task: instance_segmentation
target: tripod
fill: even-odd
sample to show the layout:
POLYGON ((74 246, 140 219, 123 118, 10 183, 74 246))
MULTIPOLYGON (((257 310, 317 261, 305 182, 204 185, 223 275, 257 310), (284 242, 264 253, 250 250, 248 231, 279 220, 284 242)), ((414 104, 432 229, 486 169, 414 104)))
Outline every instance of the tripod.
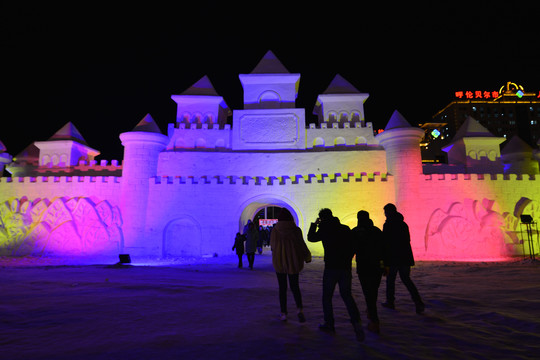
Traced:
MULTIPOLYGON (((520 230, 523 235, 523 226, 525 226, 525 230, 527 234, 527 238, 529 250, 529 255, 530 259, 535 260, 535 255, 534 242, 533 233, 536 233, 536 239, 538 243, 538 237, 539 235, 537 225, 535 221, 532 221, 532 217, 528 215, 522 215, 521 217, 520 230)), ((526 257, 525 252, 525 240, 522 235, 523 256, 526 257)))

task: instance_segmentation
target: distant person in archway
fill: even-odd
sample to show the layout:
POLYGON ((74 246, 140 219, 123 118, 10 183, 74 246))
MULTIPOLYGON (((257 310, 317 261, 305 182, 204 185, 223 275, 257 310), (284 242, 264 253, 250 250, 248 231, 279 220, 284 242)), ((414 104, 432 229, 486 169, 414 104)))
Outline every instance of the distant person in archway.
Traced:
POLYGON ((386 283, 386 302, 382 304, 385 308, 395 309, 395 282, 397 274, 399 273, 401 280, 408 290, 415 304, 417 313, 420 314, 424 312, 425 306, 415 285, 410 277, 410 268, 415 265, 412 249, 410 243, 410 234, 408 225, 404 222, 404 218, 402 214, 398 212, 394 204, 390 203, 384 206, 384 212, 386 217, 386 221, 383 227, 384 255, 384 264, 389 267, 386 283))
POLYGON ((257 248, 257 244, 259 235, 258 230, 254 224, 251 220, 249 220, 244 235, 246 235, 245 250, 248 260, 250 270, 254 270, 253 269, 255 254, 257 248))
POLYGON ((239 262, 238 263, 238 268, 242 268, 243 266, 242 258, 244 253, 244 241, 246 240, 245 236, 237 232, 235 239, 235 242, 232 248, 233 251, 236 250, 236 254, 238 257, 239 262))
POLYGON ((325 266, 323 276, 323 300, 324 324, 319 325, 319 329, 330 334, 335 334, 332 298, 335 290, 336 284, 339 285, 339 292, 345 304, 358 341, 363 341, 365 336, 361 325, 360 316, 356 303, 352 295, 352 262, 353 254, 351 230, 348 226, 341 224, 338 218, 334 217, 330 209, 325 208, 320 210, 318 219, 310 227, 308 234, 308 241, 313 242, 317 242, 322 241, 324 252, 324 258, 325 266))
POLYGON ((297 315, 300 322, 306 321, 303 311, 303 307, 302 298, 299 285, 299 274, 302 270, 304 266, 304 262, 308 263, 311 262, 311 254, 305 243, 301 229, 295 224, 293 216, 287 209, 283 208, 278 215, 278 220, 272 232, 270 241, 272 252, 272 262, 277 276, 279 288, 279 298, 281 311, 280 320, 286 321, 288 313, 287 308, 287 278, 297 307, 297 315))
POLYGON ((379 288, 383 274, 385 270, 383 259, 384 250, 383 245, 382 232, 379 228, 375 227, 367 211, 362 210, 357 213, 358 226, 352 229, 353 239, 353 248, 356 255, 357 272, 358 276, 366 302, 369 322, 368 323, 367 329, 374 333, 380 333, 380 328, 377 307, 377 301, 379 288))

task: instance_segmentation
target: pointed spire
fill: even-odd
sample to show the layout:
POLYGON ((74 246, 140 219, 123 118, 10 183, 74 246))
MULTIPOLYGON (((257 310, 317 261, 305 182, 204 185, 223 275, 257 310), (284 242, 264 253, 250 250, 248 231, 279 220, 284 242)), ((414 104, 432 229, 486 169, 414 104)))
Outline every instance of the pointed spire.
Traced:
POLYGON ((345 79, 338 73, 331 82, 328 88, 321 94, 355 94, 360 93, 352 84, 345 79))
POLYGON ((486 128, 480 124, 477 120, 470 116, 468 116, 465 121, 458 130, 455 136, 452 140, 453 141, 466 137, 494 137, 494 135, 486 128))
POLYGON ((157 133, 162 134, 161 131, 158 126, 155 122, 150 114, 148 113, 136 126, 132 131, 135 132, 144 132, 157 133))
POLYGON ((524 153, 528 153, 532 154, 533 150, 534 149, 519 137, 520 136, 514 135, 504 147, 501 151, 501 154, 524 153))
POLYGON ((185 91, 180 94, 182 95, 196 95, 215 96, 219 96, 207 75, 205 75, 194 84, 185 91))
POLYGON ((268 51, 263 57, 251 73, 252 74, 288 74, 289 72, 285 67, 279 60, 272 51, 268 51))
POLYGON ((87 146, 86 140, 82 136, 76 127, 70 122, 68 122, 49 139, 53 141, 56 140, 72 140, 80 143, 87 146))
POLYGON ((385 131, 397 128, 410 128, 411 126, 407 120, 396 110, 395 110, 387 124, 385 128, 385 131))

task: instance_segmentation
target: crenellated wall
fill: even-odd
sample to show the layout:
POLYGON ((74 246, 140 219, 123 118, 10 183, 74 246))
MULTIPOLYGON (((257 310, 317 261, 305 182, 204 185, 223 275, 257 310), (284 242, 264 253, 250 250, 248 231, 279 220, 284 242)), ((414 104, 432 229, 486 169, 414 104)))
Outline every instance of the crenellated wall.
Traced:
MULTIPOLYGON (((352 227, 356 226, 356 212, 361 209, 370 211, 375 222, 381 225, 384 221, 382 207, 393 200, 393 179, 385 174, 373 173, 351 173, 349 174, 331 174, 259 177, 253 176, 227 176, 157 177, 150 180, 150 188, 146 238, 151 240, 150 248, 157 255, 167 256, 229 254, 237 231, 241 232, 247 220, 252 218, 261 209, 269 205, 286 207, 292 212, 305 235, 311 222, 317 218, 318 211, 323 207, 331 207, 342 222, 352 227)), ((308 244, 314 254, 322 255, 321 244, 308 244)))
POLYGON ((520 214, 530 214, 537 223, 540 219, 540 180, 538 176, 508 174, 431 174, 421 177, 419 205, 415 214, 425 225, 416 231, 413 237, 415 255, 420 258, 433 259, 495 259, 523 253, 523 236, 520 225, 520 214))

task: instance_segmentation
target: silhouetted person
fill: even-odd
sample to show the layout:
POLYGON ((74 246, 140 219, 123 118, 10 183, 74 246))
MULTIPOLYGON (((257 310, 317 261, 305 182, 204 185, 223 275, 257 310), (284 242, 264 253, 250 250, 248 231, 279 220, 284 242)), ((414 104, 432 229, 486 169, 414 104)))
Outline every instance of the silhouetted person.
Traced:
POLYGON ((300 322, 306 321, 303 311, 303 307, 302 298, 299 285, 299 274, 304 266, 304 262, 308 263, 311 262, 311 254, 304 241, 302 231, 295 223, 291 214, 287 209, 283 208, 278 215, 278 220, 271 234, 272 262, 277 276, 279 288, 279 298, 281 311, 280 320, 284 321, 287 320, 287 278, 297 307, 297 315, 300 322))
POLYGON ((416 306, 416 312, 420 314, 424 311, 425 306, 414 283, 410 277, 410 267, 415 265, 412 249, 410 243, 410 235, 408 226, 404 221, 403 215, 398 212, 394 204, 390 203, 384 206, 384 212, 386 217, 386 221, 383 227, 384 250, 385 248, 384 261, 385 265, 389 267, 386 283, 386 302, 381 305, 391 309, 395 309, 395 281, 398 272, 403 283, 407 288, 416 306))
POLYGON ((248 259, 249 267, 251 270, 253 269, 255 254, 257 248, 257 244, 259 235, 258 230, 250 219, 247 225, 247 232, 243 235, 246 235, 245 250, 248 259))
POLYGON ((369 217, 369 212, 361 210, 357 214, 358 225, 352 230, 353 238, 353 248, 356 255, 357 271, 358 276, 366 302, 369 322, 367 327, 369 331, 376 333, 380 333, 379 319, 377 309, 377 304, 378 292, 382 276, 385 270, 383 260, 383 242, 381 230, 373 225, 373 221, 369 217))
POLYGON ((361 325, 359 312, 351 291, 352 283, 351 265, 352 261, 353 253, 350 228, 346 225, 342 225, 337 217, 334 217, 330 209, 321 209, 319 213, 319 217, 316 222, 311 224, 308 234, 308 241, 313 242, 322 241, 324 252, 324 258, 325 266, 323 276, 323 301, 324 323, 319 326, 320 330, 330 333, 335 333, 332 299, 335 289, 337 283, 339 286, 339 292, 346 306, 358 340, 363 342, 364 338, 364 333, 361 325))
POLYGON ((244 245, 245 237, 238 232, 237 233, 235 238, 235 242, 232 248, 233 252, 236 248, 236 256, 237 254, 239 260, 238 265, 239 269, 243 267, 242 259, 244 252, 244 245))

